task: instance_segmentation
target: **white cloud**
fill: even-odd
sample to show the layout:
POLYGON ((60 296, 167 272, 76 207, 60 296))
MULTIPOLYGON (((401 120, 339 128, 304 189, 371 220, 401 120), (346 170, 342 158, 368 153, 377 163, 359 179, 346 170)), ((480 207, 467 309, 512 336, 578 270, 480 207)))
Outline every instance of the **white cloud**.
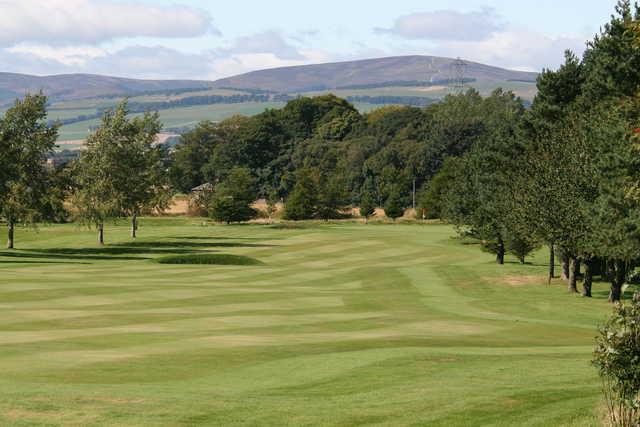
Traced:
POLYGON ((374 30, 379 33, 389 33, 407 39, 420 40, 454 40, 465 41, 486 39, 494 32, 503 28, 499 18, 493 9, 485 8, 479 11, 467 12, 461 12, 453 10, 443 10, 405 15, 397 18, 393 26, 386 29, 380 28, 374 30))
POLYGON ((43 75, 63 73, 87 73, 151 79, 216 79, 261 69, 300 65, 330 61, 335 58, 325 51, 309 49, 300 49, 294 59, 284 59, 275 53, 240 53, 227 51, 221 52, 211 50, 193 54, 186 53, 161 46, 131 46, 118 50, 111 50, 95 47, 74 47, 56 48, 39 45, 21 45, 14 48, 0 50, 0 70, 23 73, 43 75))
POLYGON ((206 12, 183 6, 171 6, 165 7, 95 0, 0 0, 0 45, 11 46, 27 42, 52 44, 56 45, 95 44, 120 38, 135 37, 192 37, 218 31, 212 25, 211 18, 206 12))
POLYGON ((456 41, 449 41, 441 43, 434 49, 435 54, 452 57, 459 56, 466 59, 487 64, 513 69, 531 71, 540 71, 543 67, 554 68, 560 65, 564 59, 563 52, 568 48, 580 55, 584 52, 587 36, 571 35, 564 35, 553 37, 530 31, 518 29, 510 29, 502 32, 493 32, 486 40, 468 42, 456 41))
POLYGON ((269 30, 263 32, 236 38, 229 48, 224 48, 219 50, 220 53, 229 55, 246 54, 270 54, 284 60, 296 60, 305 59, 295 46, 286 41, 282 34, 278 31, 274 30, 269 30))
POLYGON ((108 51, 100 47, 88 46, 75 46, 53 47, 45 45, 33 45, 23 44, 5 50, 10 53, 30 55, 49 61, 55 61, 65 66, 76 67, 84 67, 90 60, 108 55, 108 51))

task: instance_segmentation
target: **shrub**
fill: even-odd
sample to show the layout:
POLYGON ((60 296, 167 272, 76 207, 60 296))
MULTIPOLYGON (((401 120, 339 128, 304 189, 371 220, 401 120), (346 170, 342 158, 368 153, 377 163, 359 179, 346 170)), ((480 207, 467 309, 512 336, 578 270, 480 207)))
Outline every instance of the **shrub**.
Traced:
POLYGON ((611 425, 616 426, 637 426, 640 420, 640 293, 636 293, 629 305, 619 304, 615 306, 613 315, 600 329, 595 350, 593 363, 598 369, 603 382, 603 390, 611 425))
POLYGON ((402 203, 401 195, 395 188, 391 193, 384 207, 385 215, 395 221, 395 219, 401 217, 404 213, 404 209, 402 203))
POLYGON ((369 218, 375 214, 375 205, 372 197, 369 192, 365 192, 361 197, 360 206, 360 216, 364 218, 366 222, 369 218))

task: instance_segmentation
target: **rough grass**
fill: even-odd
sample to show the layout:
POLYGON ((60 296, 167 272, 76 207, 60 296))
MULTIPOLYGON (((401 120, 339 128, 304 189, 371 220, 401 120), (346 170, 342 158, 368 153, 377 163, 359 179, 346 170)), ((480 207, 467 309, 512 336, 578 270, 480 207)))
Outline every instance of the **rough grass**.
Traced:
POLYGON ((183 264, 191 264, 196 265, 200 264, 211 265, 260 265, 261 262, 253 258, 245 256, 226 254, 189 254, 187 255, 177 255, 158 258, 155 260, 161 264, 174 264, 178 265, 183 264))
POLYGON ((604 284, 596 284, 593 301, 567 294, 563 283, 545 284, 545 252, 523 267, 511 258, 505 267, 495 266, 492 256, 452 238, 452 228, 440 225, 309 224, 306 228, 276 229, 265 226, 207 226, 198 218, 142 219, 137 241, 129 240, 127 223, 106 228, 107 247, 97 247, 94 233, 72 225, 39 227, 39 231, 18 230, 16 252, 1 251, 0 259, 0 425, 90 425, 113 426, 272 425, 591 426, 599 423, 600 385, 590 361, 597 324, 610 312, 604 284), (261 268, 158 264, 147 260, 168 256, 205 254, 220 251, 265 262, 261 268), (512 286, 516 277, 527 278, 512 286))

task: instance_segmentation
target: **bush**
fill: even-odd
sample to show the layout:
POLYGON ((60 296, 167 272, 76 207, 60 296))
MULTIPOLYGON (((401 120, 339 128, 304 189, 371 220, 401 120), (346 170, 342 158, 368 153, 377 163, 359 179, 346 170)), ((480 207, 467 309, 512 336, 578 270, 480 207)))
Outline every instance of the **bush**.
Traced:
POLYGON ((229 254, 190 254, 186 255, 179 255, 162 257, 155 260, 161 264, 191 265, 261 265, 262 263, 255 259, 249 257, 229 254))
POLYGON ((615 306, 613 315, 600 330, 595 350, 593 363, 598 369, 603 382, 603 390, 611 425, 616 426, 637 426, 640 421, 640 293, 636 293, 631 303, 627 305, 619 304, 615 306))
POLYGON ((317 213, 316 207, 318 202, 317 197, 318 189, 311 170, 307 169, 301 169, 296 174, 296 183, 288 199, 286 200, 283 218, 289 220, 305 220, 314 218, 317 213))
POLYGON ((395 219, 400 217, 404 215, 404 210, 401 197, 399 191, 394 189, 388 199, 384 207, 385 215, 395 221, 395 219))
POLYGON ((361 197, 360 206, 360 216, 365 218, 365 222, 370 217, 375 214, 375 205, 372 197, 369 192, 365 192, 361 197))
POLYGON ((217 221, 226 222, 226 223, 247 221, 255 217, 257 213, 250 205, 253 201, 255 197, 255 181, 247 168, 233 168, 225 181, 217 185, 214 193, 209 205, 209 213, 211 217, 217 221))

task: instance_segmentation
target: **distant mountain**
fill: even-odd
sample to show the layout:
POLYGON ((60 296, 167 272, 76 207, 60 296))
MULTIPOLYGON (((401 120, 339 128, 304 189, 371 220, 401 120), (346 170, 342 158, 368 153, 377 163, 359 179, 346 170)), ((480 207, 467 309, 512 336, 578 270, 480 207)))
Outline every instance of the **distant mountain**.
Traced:
POLYGON ((33 93, 41 90, 53 100, 59 101, 108 96, 123 96, 160 91, 210 88, 213 83, 205 81, 177 80, 143 80, 84 74, 74 74, 47 76, 34 76, 30 75, 0 72, 0 104, 10 101, 27 93, 33 93))
MULTIPOLYGON (((301 66, 285 67, 256 71, 215 81, 214 86, 219 88, 258 89, 286 93, 290 93, 360 87, 384 86, 414 82, 441 83, 450 80, 455 73, 453 65, 454 59, 430 56, 400 56, 384 58, 301 66)), ((473 62, 464 61, 464 78, 480 82, 494 83, 508 81, 535 82, 538 74, 531 72, 514 71, 473 62)))
MULTIPOLYGON (((352 89, 397 86, 418 86, 444 84, 454 76, 453 59, 429 56, 401 56, 395 57, 269 69, 252 72, 211 82, 194 80, 144 80, 85 74, 74 74, 47 76, 37 76, 0 72, 0 106, 26 94, 41 90, 55 102, 91 98, 132 96, 146 93, 197 90, 212 88, 231 88, 250 91, 258 90, 289 94, 340 89, 352 89)), ((496 88, 503 82, 535 82, 538 73, 516 71, 465 61, 464 79, 496 88)))

